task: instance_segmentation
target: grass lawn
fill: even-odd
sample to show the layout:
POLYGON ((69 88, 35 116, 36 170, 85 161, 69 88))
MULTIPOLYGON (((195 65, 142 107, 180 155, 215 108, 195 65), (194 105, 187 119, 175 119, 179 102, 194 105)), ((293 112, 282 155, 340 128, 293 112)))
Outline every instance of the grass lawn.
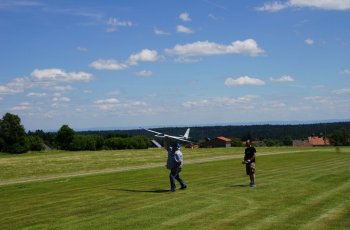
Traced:
POLYGON ((350 229, 350 201, 347 197, 350 193, 350 148, 342 148, 338 151, 334 148, 257 148, 257 188, 249 188, 249 179, 241 162, 243 155, 243 148, 221 149, 183 149, 185 164, 182 175, 189 188, 185 190, 179 190, 172 194, 169 190, 169 172, 165 169, 166 151, 157 149, 139 150, 84 152, 61 152, 33 153, 21 155, 0 155, 0 229, 350 229))

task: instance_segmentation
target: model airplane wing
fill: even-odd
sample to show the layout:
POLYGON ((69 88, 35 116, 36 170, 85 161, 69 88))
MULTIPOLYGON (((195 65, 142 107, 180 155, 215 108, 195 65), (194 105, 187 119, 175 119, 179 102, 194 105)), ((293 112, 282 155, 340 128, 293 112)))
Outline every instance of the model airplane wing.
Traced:
POLYGON ((167 135, 168 137, 174 139, 186 142, 191 143, 193 142, 190 141, 180 137, 172 136, 167 135))
POLYGON ((185 142, 192 143, 191 141, 187 140, 189 138, 188 134, 189 136, 189 130, 191 129, 187 129, 187 130, 184 136, 175 136, 162 133, 155 131, 150 129, 142 128, 143 129, 149 132, 150 132, 154 133, 156 137, 163 138, 167 137, 170 138, 185 142))
POLYGON ((144 128, 141 129, 143 129, 150 132, 154 133, 158 135, 164 135, 164 134, 156 131, 144 128))

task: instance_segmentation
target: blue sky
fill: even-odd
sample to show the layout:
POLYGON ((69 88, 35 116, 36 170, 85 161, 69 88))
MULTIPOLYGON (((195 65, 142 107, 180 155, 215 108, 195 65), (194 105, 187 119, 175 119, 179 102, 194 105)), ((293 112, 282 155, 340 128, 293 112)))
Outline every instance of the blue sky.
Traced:
POLYGON ((313 121, 350 118, 350 0, 289 0, 283 1, 177 0, 119 1, 88 1, 0 0, 0 116, 8 112, 19 115, 25 128, 29 130, 58 130, 64 123, 75 129, 152 126, 186 126, 234 123, 313 121))

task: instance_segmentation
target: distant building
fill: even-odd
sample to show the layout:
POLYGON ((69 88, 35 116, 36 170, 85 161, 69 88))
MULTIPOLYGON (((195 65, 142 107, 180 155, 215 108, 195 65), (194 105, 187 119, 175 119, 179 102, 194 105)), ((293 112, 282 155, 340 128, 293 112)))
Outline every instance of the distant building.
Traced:
POLYGON ((330 142, 328 138, 326 138, 315 136, 312 136, 308 137, 308 139, 309 143, 313 146, 329 146, 330 144, 330 142))
POLYGON ((293 147, 304 147, 308 146, 308 147, 312 146, 309 142, 308 140, 293 140, 293 147))
POLYGON ((230 139, 222 136, 218 136, 220 137, 217 137, 213 139, 207 139, 207 141, 205 143, 205 147, 209 148, 211 147, 215 148, 213 147, 231 147, 231 139, 230 139))
POLYGON ((309 136, 307 140, 293 140, 293 147, 313 146, 329 146, 330 144, 330 142, 328 138, 326 138, 315 136, 309 136))

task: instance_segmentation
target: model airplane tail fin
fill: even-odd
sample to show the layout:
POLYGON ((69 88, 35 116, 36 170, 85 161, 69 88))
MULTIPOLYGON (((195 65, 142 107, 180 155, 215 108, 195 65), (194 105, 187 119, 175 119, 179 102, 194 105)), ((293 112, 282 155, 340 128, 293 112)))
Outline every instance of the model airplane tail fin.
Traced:
POLYGON ((185 133, 183 137, 186 139, 190 138, 189 137, 190 128, 188 128, 185 133))

